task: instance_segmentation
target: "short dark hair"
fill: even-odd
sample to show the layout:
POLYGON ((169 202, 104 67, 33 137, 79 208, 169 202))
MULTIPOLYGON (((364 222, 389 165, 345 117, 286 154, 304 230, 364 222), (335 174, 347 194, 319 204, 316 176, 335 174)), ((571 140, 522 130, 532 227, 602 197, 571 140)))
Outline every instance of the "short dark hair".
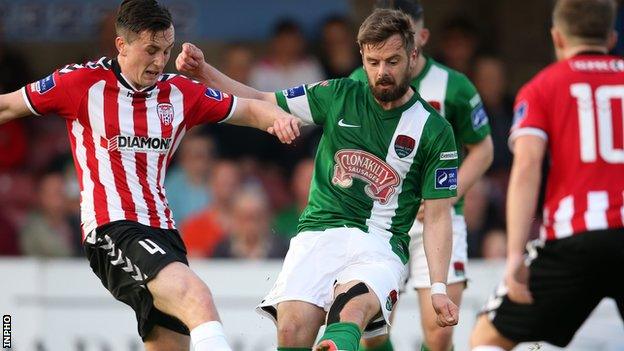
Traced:
POLYGON ((117 15, 115 27, 118 35, 122 35, 124 31, 128 31, 137 34, 147 30, 154 33, 167 30, 173 23, 172 17, 168 9, 162 6, 155 0, 123 0, 119 7, 117 15))
POLYGON ((589 44, 603 45, 607 43, 610 34, 614 28, 617 6, 615 0, 558 0, 555 5, 553 13, 553 22, 556 26, 560 27, 564 34, 574 38, 579 39, 582 43, 589 44))
POLYGON ((424 10, 422 6, 418 0, 377 0, 375 7, 378 8, 385 8, 399 10, 405 13, 411 17, 414 22, 418 22, 424 18, 424 10))
POLYGON ((415 49, 414 34, 409 16, 402 12, 397 10, 385 9, 375 9, 371 15, 364 21, 360 27, 357 38, 361 50, 364 45, 371 45, 375 46, 380 44, 392 36, 396 34, 400 35, 403 45, 408 55, 415 49))

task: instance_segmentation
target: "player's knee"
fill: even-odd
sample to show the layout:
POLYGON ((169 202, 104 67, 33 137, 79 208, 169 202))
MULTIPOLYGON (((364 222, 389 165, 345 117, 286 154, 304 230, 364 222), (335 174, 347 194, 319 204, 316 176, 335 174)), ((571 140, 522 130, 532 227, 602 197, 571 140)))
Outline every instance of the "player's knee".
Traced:
POLYGON ((447 327, 441 328, 436 325, 436 328, 425 328, 425 333, 424 337, 426 346, 433 351, 445 351, 450 350, 453 344, 452 342, 453 328, 451 327, 447 327))
POLYGON ((301 332, 305 329, 307 324, 304 318, 300 318, 294 314, 289 316, 279 317, 277 327, 278 339, 280 340, 280 344, 285 345, 294 345, 300 341, 301 337, 301 332))
POLYGON ((515 343, 505 338, 501 335, 487 318, 484 314, 478 318, 470 337, 470 344, 471 348, 484 345, 490 345, 499 347, 508 350, 514 347, 515 343))

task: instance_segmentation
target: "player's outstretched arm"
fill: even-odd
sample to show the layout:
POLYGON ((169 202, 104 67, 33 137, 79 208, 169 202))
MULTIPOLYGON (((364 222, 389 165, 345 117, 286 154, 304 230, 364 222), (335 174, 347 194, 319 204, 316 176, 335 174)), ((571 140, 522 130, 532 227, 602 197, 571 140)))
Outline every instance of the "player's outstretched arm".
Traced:
POLYGON ((275 104, 277 103, 274 93, 270 92, 262 92, 230 78, 206 62, 202 50, 190 43, 183 43, 182 50, 176 59, 176 69, 182 73, 201 82, 206 85, 232 94, 244 98, 262 100, 275 104))
POLYGON ((450 300, 445 291, 440 291, 434 287, 434 284, 440 286, 440 282, 444 290, 447 279, 448 272, 451 255, 452 242, 451 211, 451 198, 444 198, 442 199, 428 199, 424 211, 424 247, 429 268, 430 280, 432 284, 431 296, 433 307, 437 314, 437 324, 441 327, 456 325, 458 322, 458 307, 450 300))
POLYGON ((527 268, 524 264, 524 250, 536 208, 540 185, 542 164, 546 148, 546 141, 539 136, 524 135, 516 138, 513 144, 514 157, 508 189, 506 209, 507 217, 508 242, 507 249, 506 283, 509 290, 508 294, 511 300, 520 303, 532 303, 532 298, 527 283, 527 268))
POLYGON ((278 137, 281 142, 289 144, 300 135, 299 126, 303 123, 300 119, 285 112, 277 106, 264 101, 251 99, 238 98, 235 110, 231 118, 227 120, 227 123, 242 126, 253 127, 267 132, 278 137))
POLYGON ((7 94, 0 95, 0 125, 14 119, 27 116, 32 114, 28 108, 25 102, 21 92, 22 91, 18 90, 11 93, 7 94))

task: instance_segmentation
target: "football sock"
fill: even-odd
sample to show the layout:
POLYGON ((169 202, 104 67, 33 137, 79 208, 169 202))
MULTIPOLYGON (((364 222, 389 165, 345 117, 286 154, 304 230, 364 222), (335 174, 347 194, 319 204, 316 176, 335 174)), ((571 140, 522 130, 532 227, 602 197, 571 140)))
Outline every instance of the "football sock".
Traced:
POLYGON ((338 323, 334 323, 327 326, 321 340, 330 340, 335 343, 339 350, 358 351, 359 343, 361 336, 361 331, 356 323, 340 322, 338 323))
POLYGON ((201 324, 190 331, 192 350, 197 351, 232 351, 226 340, 221 323, 217 321, 211 321, 201 324))

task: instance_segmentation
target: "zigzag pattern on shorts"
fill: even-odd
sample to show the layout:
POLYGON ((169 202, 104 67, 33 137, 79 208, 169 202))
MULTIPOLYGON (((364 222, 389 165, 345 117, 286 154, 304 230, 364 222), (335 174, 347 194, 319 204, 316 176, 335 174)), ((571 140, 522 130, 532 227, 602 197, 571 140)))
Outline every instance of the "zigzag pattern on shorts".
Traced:
POLYGON ((112 257, 111 262, 113 266, 121 266, 122 270, 130 274, 133 279, 137 281, 144 282, 148 277, 140 271, 139 267, 133 264, 129 258, 124 256, 121 249, 116 249, 114 244, 112 240, 108 235, 104 235, 104 238, 107 242, 99 247, 105 250, 108 250, 108 256, 112 257))

